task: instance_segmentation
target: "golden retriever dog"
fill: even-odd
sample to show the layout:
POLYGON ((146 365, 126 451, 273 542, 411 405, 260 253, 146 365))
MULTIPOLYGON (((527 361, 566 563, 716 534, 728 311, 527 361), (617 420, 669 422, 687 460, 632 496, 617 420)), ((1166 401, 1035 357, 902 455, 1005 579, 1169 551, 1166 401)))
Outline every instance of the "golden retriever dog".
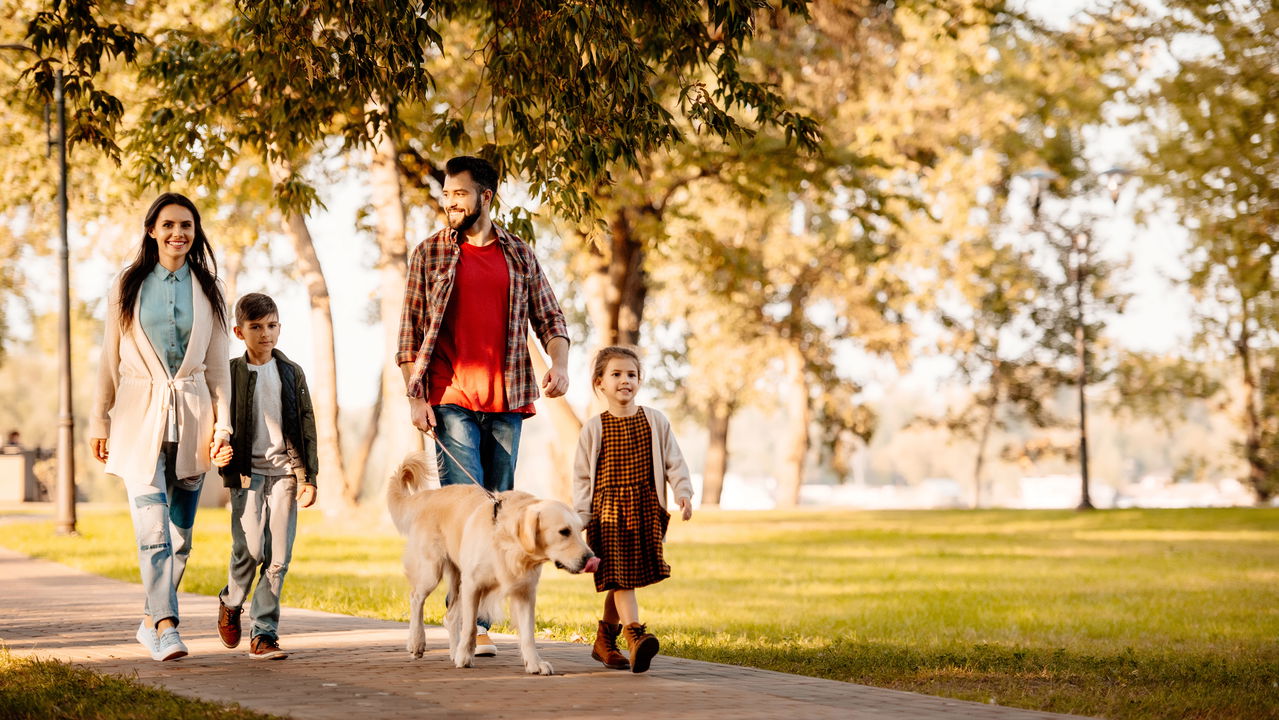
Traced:
POLYGON ((391 518, 407 540, 403 560, 410 587, 410 626, 407 649, 416 659, 426 651, 422 604, 432 591, 443 581, 452 600, 443 620, 449 636, 449 656, 457 668, 472 667, 476 645, 475 628, 478 616, 493 620, 501 614, 501 599, 507 598, 519 637, 522 657, 528 674, 552 675, 554 668, 539 655, 534 638, 535 600, 542 564, 549 561, 571 573, 593 572, 600 562, 582 538, 583 526, 577 514, 561 501, 542 500, 518 490, 498 493, 496 503, 479 487, 470 483, 425 490, 427 479, 435 475, 434 462, 427 453, 409 454, 389 482, 387 497, 391 518))

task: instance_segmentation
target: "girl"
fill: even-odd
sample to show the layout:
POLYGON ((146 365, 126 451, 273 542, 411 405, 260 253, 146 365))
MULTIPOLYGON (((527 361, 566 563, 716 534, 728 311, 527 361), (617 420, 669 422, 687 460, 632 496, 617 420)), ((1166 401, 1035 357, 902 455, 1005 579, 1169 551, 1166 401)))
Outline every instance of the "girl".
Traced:
POLYGON ((203 476, 214 463, 222 467, 230 461, 228 334, 223 294, 216 278, 216 266, 195 205, 183 195, 165 193, 154 202, 144 218, 144 233, 135 259, 114 281, 109 293, 99 377, 89 430, 92 453, 125 486, 133 519, 141 577, 145 593, 144 616, 135 636, 156 660, 174 660, 189 653, 178 633, 177 590, 190 552, 193 521, 203 476))
POLYGON ((591 656, 613 670, 630 668, 635 674, 647 671, 660 642, 640 622, 635 589, 667 579, 671 570, 663 558, 662 545, 670 515, 666 509, 666 487, 671 485, 685 521, 692 517, 690 475, 667 419, 660 412, 634 403, 642 372, 637 354, 629 348, 611 346, 598 351, 593 362, 592 386, 608 400, 608 410, 588 421, 582 430, 575 462, 574 493, 575 507, 587 526, 587 542, 601 560, 594 579, 598 592, 608 591, 591 656), (618 651, 617 636, 623 632, 630 650, 630 662, 618 651))

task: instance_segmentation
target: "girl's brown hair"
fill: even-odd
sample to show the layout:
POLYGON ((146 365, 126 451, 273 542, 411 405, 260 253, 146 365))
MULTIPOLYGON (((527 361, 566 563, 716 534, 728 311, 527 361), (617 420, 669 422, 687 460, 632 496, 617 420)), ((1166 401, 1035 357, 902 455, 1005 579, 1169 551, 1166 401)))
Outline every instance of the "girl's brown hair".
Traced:
POLYGON ((591 383, 593 390, 602 378, 608 361, 612 359, 629 359, 634 362, 641 378, 643 377, 642 364, 636 351, 632 348, 621 346, 607 346, 597 352, 594 359, 591 383))

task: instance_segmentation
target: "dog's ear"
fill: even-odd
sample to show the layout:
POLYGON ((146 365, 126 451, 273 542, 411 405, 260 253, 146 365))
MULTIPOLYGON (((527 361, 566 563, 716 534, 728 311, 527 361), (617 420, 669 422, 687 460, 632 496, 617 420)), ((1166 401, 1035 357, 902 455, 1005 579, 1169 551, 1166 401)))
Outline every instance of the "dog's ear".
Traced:
POLYGON ((519 522, 518 533, 519 540, 525 551, 531 555, 537 554, 539 550, 540 513, 536 505, 529 505, 524 510, 519 522))

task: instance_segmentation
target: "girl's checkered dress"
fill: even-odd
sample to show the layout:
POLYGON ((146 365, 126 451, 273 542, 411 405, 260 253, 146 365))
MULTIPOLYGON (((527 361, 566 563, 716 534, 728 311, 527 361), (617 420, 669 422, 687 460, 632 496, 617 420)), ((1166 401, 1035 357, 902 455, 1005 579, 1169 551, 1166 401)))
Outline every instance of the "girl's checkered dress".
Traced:
POLYGON ((602 561, 594 577, 597 591, 636 588, 652 584, 670 576, 670 569, 663 558, 662 543, 669 521, 669 513, 660 505, 654 485, 652 450, 652 431, 642 411, 628 417, 617 417, 605 411, 601 416, 602 435, 591 507, 592 520, 587 529, 588 544, 602 561))

